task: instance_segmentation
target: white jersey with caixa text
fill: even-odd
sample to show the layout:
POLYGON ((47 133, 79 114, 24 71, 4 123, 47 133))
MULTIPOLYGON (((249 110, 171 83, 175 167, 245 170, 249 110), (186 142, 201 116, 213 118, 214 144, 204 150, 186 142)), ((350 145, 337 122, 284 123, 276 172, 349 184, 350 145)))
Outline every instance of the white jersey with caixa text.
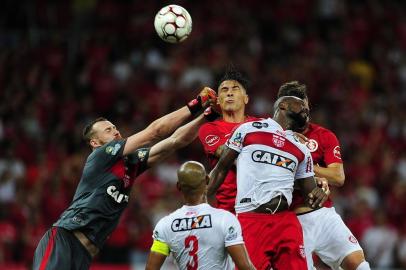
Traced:
POLYGON ((180 269, 195 269, 203 270, 207 269, 232 270, 236 268, 230 256, 226 251, 226 247, 244 243, 242 236, 241 227, 236 217, 232 214, 224 210, 214 208, 205 203, 194 206, 184 206, 159 221, 154 230, 153 238, 168 245, 169 249, 176 261, 180 269))
POLYGON ((314 176, 312 158, 310 152, 304 144, 300 143, 291 130, 284 131, 282 127, 275 121, 270 118, 259 121, 245 123, 238 127, 225 145, 239 153, 237 160, 237 192, 236 205, 235 209, 237 213, 252 211, 262 204, 269 202, 271 199, 281 194, 285 196, 289 205, 291 204, 293 188, 295 180, 314 176))

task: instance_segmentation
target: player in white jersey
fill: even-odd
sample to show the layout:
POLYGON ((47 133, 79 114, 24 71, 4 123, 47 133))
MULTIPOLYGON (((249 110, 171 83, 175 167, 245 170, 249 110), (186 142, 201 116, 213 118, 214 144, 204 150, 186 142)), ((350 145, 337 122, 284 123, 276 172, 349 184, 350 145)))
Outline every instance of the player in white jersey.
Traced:
POLYGON ((211 173, 211 182, 209 186, 209 196, 214 193, 223 180, 233 162, 237 158, 237 194, 235 211, 242 226, 244 238, 250 258, 257 269, 283 269, 298 270, 307 269, 303 240, 302 229, 296 215, 288 209, 292 199, 293 188, 295 181, 300 186, 306 201, 313 208, 320 207, 327 197, 322 188, 317 187, 315 182, 311 155, 309 150, 295 137, 293 132, 288 130, 302 124, 308 116, 308 112, 303 101, 295 97, 284 97, 276 101, 274 119, 269 118, 259 121, 245 123, 237 128, 227 143, 224 151, 217 165, 211 173))
POLYGON ((171 253, 175 259, 180 269, 195 270, 215 269, 222 270, 234 270, 236 265, 241 270, 255 269, 250 260, 247 253, 242 236, 241 227, 236 217, 227 211, 211 207, 207 202, 206 196, 207 188, 207 184, 209 179, 202 164, 192 161, 183 164, 178 171, 178 180, 177 187, 183 193, 186 203, 183 207, 163 218, 159 221, 154 230, 153 237, 154 241, 151 250, 147 263, 146 270, 153 270, 160 269, 167 256, 171 253))

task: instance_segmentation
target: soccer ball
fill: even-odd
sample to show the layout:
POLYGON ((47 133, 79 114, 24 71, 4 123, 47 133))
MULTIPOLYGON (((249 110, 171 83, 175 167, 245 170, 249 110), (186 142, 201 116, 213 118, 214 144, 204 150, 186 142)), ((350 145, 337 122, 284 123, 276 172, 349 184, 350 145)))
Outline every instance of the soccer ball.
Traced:
POLYGON ((160 38, 167 42, 172 43, 178 43, 184 41, 188 37, 191 32, 192 28, 192 20, 190 15, 187 10, 182 7, 178 5, 169 5, 164 7, 156 14, 154 22, 154 26, 156 31, 160 38))

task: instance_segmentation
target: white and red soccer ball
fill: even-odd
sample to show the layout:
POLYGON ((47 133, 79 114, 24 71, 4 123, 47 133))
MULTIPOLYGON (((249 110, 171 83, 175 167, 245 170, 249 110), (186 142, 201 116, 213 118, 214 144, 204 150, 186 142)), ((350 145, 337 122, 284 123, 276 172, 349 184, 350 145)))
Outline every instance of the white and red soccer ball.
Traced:
POLYGON ((184 41, 188 37, 191 32, 192 28, 192 20, 190 15, 187 10, 180 6, 172 4, 164 7, 156 14, 154 22, 154 26, 156 31, 160 38, 167 42, 172 43, 178 43, 184 41))

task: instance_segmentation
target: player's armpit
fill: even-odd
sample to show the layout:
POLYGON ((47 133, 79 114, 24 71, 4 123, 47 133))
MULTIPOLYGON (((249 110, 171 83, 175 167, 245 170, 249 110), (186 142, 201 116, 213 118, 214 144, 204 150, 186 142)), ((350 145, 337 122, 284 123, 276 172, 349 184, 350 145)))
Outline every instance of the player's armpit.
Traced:
POLYGON ((209 177, 210 175, 210 182, 208 188, 208 196, 210 196, 214 195, 223 182, 229 170, 233 164, 239 153, 236 151, 228 147, 226 147, 214 169, 210 172, 209 177))
POLYGON ((160 253, 153 251, 151 251, 148 257, 148 258, 145 270, 159 270, 162 266, 167 256, 164 255, 160 253))
POLYGON ((228 253, 229 253, 233 260, 239 270, 251 270, 256 269, 252 263, 247 252, 246 248, 244 244, 236 244, 238 245, 234 245, 226 247, 228 253))

